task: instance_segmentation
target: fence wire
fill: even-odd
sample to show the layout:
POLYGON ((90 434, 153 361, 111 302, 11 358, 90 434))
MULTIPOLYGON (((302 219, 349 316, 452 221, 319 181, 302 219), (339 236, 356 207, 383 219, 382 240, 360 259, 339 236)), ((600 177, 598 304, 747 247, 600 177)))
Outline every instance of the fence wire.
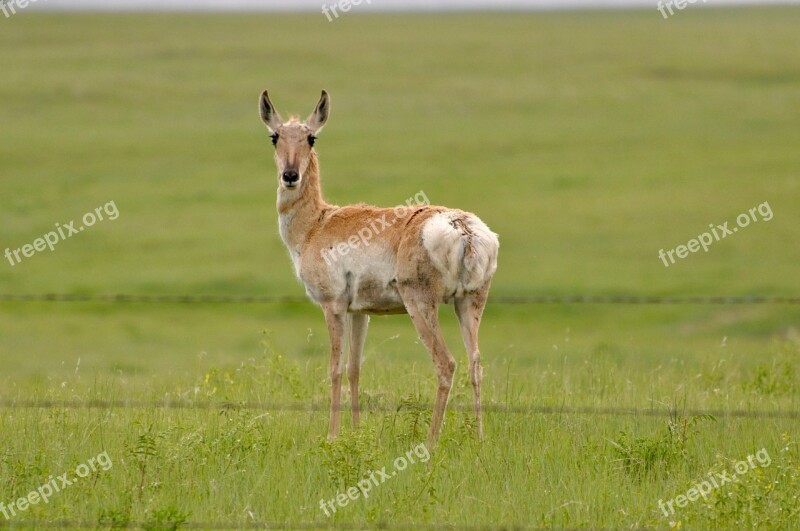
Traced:
MULTIPOLYGON (((559 296, 542 295, 538 296, 502 296, 490 297, 489 304, 519 305, 578 304, 676 305, 687 304, 727 305, 758 304, 800 304, 800 297, 790 296, 766 296, 756 295, 734 296, 661 296, 639 295, 563 295, 559 296)), ((0 294, 0 302, 91 302, 120 304, 125 303, 169 304, 263 304, 308 303, 309 299, 301 296, 243 295, 143 295, 121 294, 52 294, 0 294)))
MULTIPOLYGON (((99 409, 103 410, 122 409, 211 410, 246 410, 264 412, 329 412, 330 406, 326 403, 285 403, 169 401, 103 400, 25 400, 1 399, 0 408, 9 409, 99 409)), ((800 418, 800 410, 693 409, 677 408, 644 408, 553 405, 533 406, 497 404, 485 404, 481 408, 483 412, 521 414, 628 416, 670 417, 678 415, 691 416, 709 415, 720 418, 754 418, 795 419, 800 418)), ((393 405, 389 404, 365 404, 358 409, 363 412, 375 412, 394 413, 412 409, 433 409, 433 404, 423 403, 393 405)), ((472 412, 474 407, 470 404, 448 404, 448 410, 472 412)), ((342 411, 351 411, 351 406, 344 404, 338 409, 342 411)))
MULTIPOLYGON (((0 399, 0 409, 105 409, 246 410, 269 412, 329 412, 329 405, 322 403, 303 404, 299 403, 207 402, 169 401, 99 400, 24 400, 0 399)), ((800 296, 654 296, 626 295, 577 295, 555 296, 542 295, 538 296, 497 296, 490 298, 489 304, 516 305, 600 304, 643 305, 695 305, 800 304, 800 296)), ((308 298, 298 296, 203 295, 53 294, 0 294, 0 303, 74 303, 89 302, 119 304, 134 303, 157 304, 274 304, 309 303, 308 298)), ((496 404, 484 404, 481 410, 491 413, 524 414, 673 417, 678 414, 690 416, 710 415, 719 418, 800 419, 800 411, 784 410, 721 410, 650 408, 571 406, 531 406, 496 404)), ((371 525, 323 522, 266 522, 252 521, 243 523, 209 522, 184 522, 179 527, 187 529, 269 529, 286 530, 325 529, 448 530, 456 528, 468 531, 519 531, 537 529, 526 525, 466 526, 447 524, 405 524, 384 522, 371 525)), ((61 529, 95 529, 103 525, 96 521, 52 521, 22 520, 0 522, 0 529, 21 529, 38 528, 61 529)), ((368 404, 359 409, 366 412, 401 412, 409 406, 368 404)), ((448 410, 471 412, 472 405, 450 404, 448 410)), ((127 522, 127 528, 147 528, 148 522, 127 522)), ((432 404, 413 404, 414 408, 432 409, 432 404)), ((350 406, 342 406, 340 410, 349 411, 350 406)))
MULTIPOLYGON (((451 531, 455 529, 467 531, 524 531, 542 529, 525 525, 512 524, 503 526, 477 526, 450 524, 407 524, 383 522, 371 524, 366 524, 322 522, 303 522, 293 523, 252 521, 239 524, 220 522, 187 522, 177 525, 176 529, 207 529, 212 530, 251 529, 299 530, 322 529, 355 530, 375 529, 388 530, 412 530, 451 531)), ((99 522, 85 521, 63 520, 48 522, 32 520, 22 520, 14 522, 4 522, 0 519, 0 529, 37 529, 41 528, 60 529, 90 529, 107 528, 110 524, 100 524, 99 522)), ((167 528, 168 524, 155 525, 151 522, 126 522, 124 527, 138 529, 167 528)))

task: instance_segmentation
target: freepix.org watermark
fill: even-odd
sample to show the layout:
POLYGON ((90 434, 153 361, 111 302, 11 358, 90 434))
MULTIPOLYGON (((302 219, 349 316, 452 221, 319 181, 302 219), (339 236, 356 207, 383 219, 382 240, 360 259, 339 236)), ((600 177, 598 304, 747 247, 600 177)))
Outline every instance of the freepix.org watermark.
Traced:
POLYGON ((53 251, 56 244, 104 220, 116 220, 119 216, 119 211, 113 200, 104 205, 86 213, 82 217, 83 226, 75 227, 75 221, 63 224, 55 223, 56 230, 49 232, 36 240, 31 244, 26 244, 17 249, 6 248, 4 255, 12 267, 21 262, 23 258, 30 258, 37 252, 41 252, 47 249, 53 251))
POLYGON ((369 246, 372 239, 386 229, 392 226, 395 222, 405 218, 411 211, 414 206, 430 205, 430 201, 424 191, 420 191, 412 197, 406 200, 405 204, 394 207, 391 211, 392 217, 388 212, 376 219, 371 219, 369 225, 358 230, 356 234, 352 235, 344 242, 322 249, 320 253, 327 265, 331 265, 338 260, 339 256, 345 256, 352 250, 356 249, 362 245, 369 246))
POLYGON ((708 224, 711 231, 707 231, 701 234, 695 239, 689 240, 686 245, 680 245, 675 248, 668 251, 661 249, 657 255, 666 268, 676 263, 675 256, 680 259, 686 258, 690 253, 694 253, 698 251, 702 248, 704 252, 708 252, 709 246, 714 243, 728 236, 738 232, 739 228, 745 228, 752 222, 754 223, 760 221, 756 214, 760 215, 762 221, 770 221, 773 217, 773 212, 768 202, 764 202, 739 215, 736 219, 737 226, 728 228, 729 222, 725 222, 721 225, 708 224))
POLYGON ((331 23, 334 19, 339 17, 339 11, 344 12, 349 12, 352 7, 361 5, 362 3, 371 4, 371 0, 337 0, 329 6, 325 4, 322 5, 322 12, 331 23))
MULTIPOLYGON (((657 8, 662 15, 664 19, 666 19, 675 14, 673 7, 679 10, 685 9, 688 5, 696 3, 701 0, 659 0, 657 4, 657 8)), ((703 4, 708 0, 702 0, 703 4)))
POLYGON ((761 467, 768 467, 771 463, 771 459, 766 449, 763 448, 754 455, 749 455, 745 460, 737 462, 734 466, 735 473, 731 475, 728 471, 723 471, 719 473, 708 472, 708 479, 701 482, 695 482, 695 486, 691 488, 684 494, 679 495, 665 503, 663 500, 659 500, 658 505, 665 517, 675 514, 675 510, 673 504, 681 508, 686 507, 690 501, 692 502, 697 501, 701 496, 704 500, 714 490, 719 488, 727 483, 735 483, 739 481, 737 474, 741 476, 756 468, 755 459, 761 467))
POLYGON ((386 472, 386 467, 382 467, 379 471, 368 471, 367 476, 358 482, 356 486, 349 487, 346 492, 341 493, 331 500, 320 499, 320 508, 328 518, 337 511, 336 506, 340 507, 345 507, 351 501, 355 501, 361 496, 367 499, 372 488, 380 485, 389 479, 396 476, 397 472, 405 470, 410 464, 415 464, 414 455, 423 463, 427 462, 430 458, 430 454, 428 448, 422 443, 411 450, 407 451, 405 455, 397 458, 393 461, 394 470, 390 473, 386 472))
POLYGON ((75 476, 71 477, 69 471, 55 478, 51 475, 49 480, 37 489, 30 492, 26 497, 20 498, 7 504, 0 502, 0 513, 8 520, 26 511, 32 506, 43 502, 47 504, 52 496, 84 478, 99 470, 108 471, 114 465, 106 450, 95 457, 90 458, 86 463, 79 464, 74 471, 75 476))
POLYGON ((0 11, 2 11, 6 18, 10 18, 13 15, 17 13, 17 9, 23 9, 27 8, 30 4, 34 3, 38 0, 0 0, 0 11))

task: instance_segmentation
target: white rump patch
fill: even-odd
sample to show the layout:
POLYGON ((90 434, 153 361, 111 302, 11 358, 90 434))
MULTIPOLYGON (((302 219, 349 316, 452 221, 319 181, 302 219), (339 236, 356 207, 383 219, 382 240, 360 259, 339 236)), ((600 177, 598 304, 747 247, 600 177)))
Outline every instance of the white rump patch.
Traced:
POLYGON ((458 296, 478 290, 490 281, 496 270, 499 245, 498 235, 494 233, 475 215, 459 211, 450 211, 437 214, 426 221, 422 229, 423 244, 432 262, 443 278, 447 296, 458 296))

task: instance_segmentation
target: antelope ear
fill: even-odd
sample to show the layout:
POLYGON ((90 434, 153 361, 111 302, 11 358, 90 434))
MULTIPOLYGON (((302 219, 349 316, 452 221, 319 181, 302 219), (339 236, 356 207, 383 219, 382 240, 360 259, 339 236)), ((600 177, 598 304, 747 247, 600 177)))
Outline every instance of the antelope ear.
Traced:
POLYGON ((328 118, 330 106, 330 99, 328 93, 324 90, 323 90, 319 101, 314 112, 309 117, 306 121, 306 124, 313 132, 315 134, 322 130, 328 118))
POLYGON ((259 98, 259 110, 261 118, 267 127, 273 132, 283 124, 283 122, 280 116, 275 109, 269 98, 267 90, 264 90, 259 98))

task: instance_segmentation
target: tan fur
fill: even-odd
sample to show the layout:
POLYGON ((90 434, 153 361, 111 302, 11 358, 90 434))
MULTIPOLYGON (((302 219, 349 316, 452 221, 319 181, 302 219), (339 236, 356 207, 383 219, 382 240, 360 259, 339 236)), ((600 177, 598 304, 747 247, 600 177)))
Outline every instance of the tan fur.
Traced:
POLYGON ((259 100, 261 118, 277 139, 275 156, 279 183, 277 204, 281 236, 289 251, 298 277, 305 285, 308 296, 321 306, 325 315, 331 342, 330 375, 332 386, 329 437, 336 437, 340 427, 341 385, 345 336, 349 333, 350 359, 348 370, 354 427, 360 420, 358 392, 360 365, 370 314, 409 313, 422 341, 432 356, 439 380, 428 443, 435 444, 441 428, 455 369, 455 360, 445 344, 438 322, 438 308, 441 303, 454 302, 469 360, 469 371, 474 391, 474 407, 479 438, 483 435, 480 399, 482 373, 478 343, 478 330, 496 265, 498 238, 474 214, 438 206, 415 205, 398 217, 397 210, 360 204, 342 207, 328 204, 322 198, 317 154, 308 141, 326 124, 330 105, 328 95, 324 91, 315 111, 304 123, 295 118, 283 123, 264 90, 259 100), (366 227, 380 227, 369 242, 356 247, 342 246, 366 227), (392 220, 390 227, 377 224, 378 219, 392 220), (348 248, 345 254, 337 253, 337 248, 348 248))

